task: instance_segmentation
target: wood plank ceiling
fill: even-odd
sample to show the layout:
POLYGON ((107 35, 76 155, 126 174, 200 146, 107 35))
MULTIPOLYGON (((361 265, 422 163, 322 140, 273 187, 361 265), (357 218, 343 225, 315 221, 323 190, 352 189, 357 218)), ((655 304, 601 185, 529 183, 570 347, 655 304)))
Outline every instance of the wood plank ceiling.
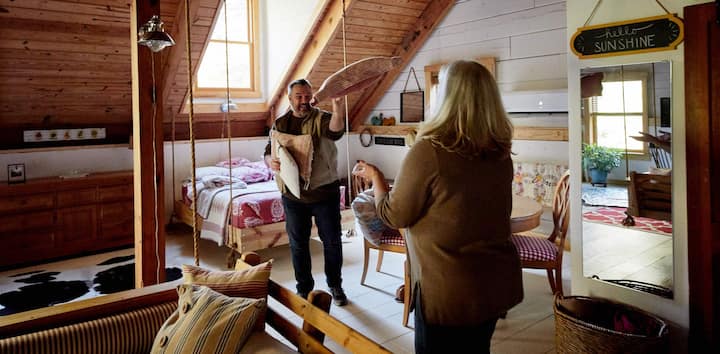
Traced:
MULTIPOLYGON (((22 141, 23 129, 45 129, 106 127, 108 143, 126 143, 132 130, 130 35, 130 0, 0 0, 0 129, 0 149, 30 147, 22 141)), ((331 73, 343 68, 342 6, 345 5, 345 45, 348 63, 371 56, 400 56, 408 62, 454 3, 449 0, 324 0, 325 6, 303 44, 301 54, 297 56, 276 92, 270 93, 268 105, 273 111, 231 113, 232 136, 252 136, 263 135, 275 112, 282 108, 286 100, 283 87, 294 78, 306 77, 318 87, 331 73)), ((172 139, 172 121, 175 120, 175 139, 187 138, 187 115, 181 113, 188 90, 185 25, 183 0, 161 0, 161 17, 177 45, 156 55, 156 65, 163 66, 165 138, 172 139)), ((204 49, 220 0, 190 0, 192 61, 194 71, 204 49)), ((403 65, 369 88, 349 96, 349 111, 354 125, 362 122, 397 76, 403 65)), ((215 113, 195 114, 197 138, 220 137, 225 116, 215 113)))

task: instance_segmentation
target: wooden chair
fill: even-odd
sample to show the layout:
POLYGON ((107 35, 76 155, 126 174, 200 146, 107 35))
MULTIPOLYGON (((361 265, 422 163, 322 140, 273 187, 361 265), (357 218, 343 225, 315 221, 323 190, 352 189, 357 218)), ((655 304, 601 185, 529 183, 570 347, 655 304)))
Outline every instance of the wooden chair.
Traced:
POLYGON ((671 175, 664 175, 645 173, 638 173, 632 170, 630 173, 630 183, 628 187, 628 204, 627 213, 632 216, 637 216, 670 221, 672 212, 672 179, 671 175))
POLYGON ((531 232, 512 234, 511 239, 519 253, 523 268, 546 269, 551 289, 553 293, 563 294, 562 283, 562 262, 569 221, 569 170, 560 178, 554 192, 553 209, 553 231, 548 235, 543 235, 536 232, 531 232))
MULTIPOLYGON (((390 252, 406 254, 406 248, 404 234, 404 230, 388 229, 382 236, 378 245, 372 243, 363 235, 364 248, 363 265, 363 270, 360 283, 364 286, 369 263, 370 250, 374 249, 378 251, 378 256, 376 266, 376 272, 380 272, 385 251, 390 252)), ((409 288, 409 273, 408 266, 406 261, 404 272, 404 280, 403 289, 398 289, 398 298, 402 299, 404 304, 403 325, 407 326, 409 316, 410 296, 409 291, 403 291, 409 288)), ((353 176, 352 184, 353 198, 363 191, 371 188, 371 184, 356 176, 353 176)))
MULTIPOLYGON (((364 243, 363 271, 361 277, 361 284, 366 286, 365 282, 369 261, 370 249, 378 250, 378 256, 376 266, 376 272, 380 272, 382 264, 384 252, 390 252, 406 254, 406 248, 404 236, 404 230, 390 229, 382 235, 379 246, 373 244, 363 237, 364 243)), ((404 267, 404 276, 403 289, 398 290, 397 298, 402 300, 404 304, 403 319, 403 325, 407 326, 409 316, 410 296, 409 291, 404 291, 409 288, 409 270, 406 260, 404 267)))

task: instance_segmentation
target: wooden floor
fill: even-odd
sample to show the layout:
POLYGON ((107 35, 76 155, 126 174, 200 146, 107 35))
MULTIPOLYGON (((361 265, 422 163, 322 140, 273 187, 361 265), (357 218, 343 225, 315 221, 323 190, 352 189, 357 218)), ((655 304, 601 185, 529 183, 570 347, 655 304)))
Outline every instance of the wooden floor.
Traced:
POLYGON ((590 222, 583 222, 583 272, 586 277, 596 276, 602 279, 617 279, 633 280, 662 286, 669 289, 673 288, 673 237, 649 232, 638 231, 622 227, 590 222))
MULTIPOLYGON (((343 286, 349 298, 349 304, 344 307, 331 307, 331 313, 338 318, 396 353, 414 353, 414 329, 401 326, 403 305, 394 300, 395 291, 402 282, 402 270, 404 255, 386 253, 381 273, 374 272, 374 263, 378 254, 371 250, 371 264, 365 286, 360 285, 359 281, 362 270, 363 257, 362 239, 355 237, 344 237, 343 286)), ((492 342, 492 353, 554 353, 554 319, 552 307, 552 296, 544 271, 524 271, 525 300, 510 311, 505 319, 499 321, 492 342)), ((178 228, 167 235, 167 265, 194 263, 190 233, 178 228)), ((294 290, 295 284, 288 245, 257 252, 267 259, 274 259, 272 278, 287 287, 294 290)), ((202 239, 200 250, 200 266, 224 269, 226 252, 215 244, 202 239)), ((311 247, 316 288, 326 290, 321 243, 313 240, 311 247)), ((565 289, 569 292, 570 254, 565 254, 565 289)), ((411 313, 409 324, 412 328, 413 318, 411 313)), ((328 345, 342 353, 341 349, 328 345)), ((459 288, 458 297, 463 295, 459 288)))
MULTIPOLYGON (((344 237, 343 286, 351 302, 345 307, 332 307, 331 312, 335 316, 396 353, 413 353, 414 331, 401 325, 403 306, 394 300, 395 291, 402 282, 402 269, 404 255, 386 253, 381 273, 373 271, 377 253, 371 250, 371 264, 365 286, 359 284, 363 261, 362 238, 355 237, 344 237)), ((671 238, 634 234, 630 230, 593 223, 584 223, 585 251, 585 276, 596 274, 603 278, 629 277, 658 284, 666 284, 672 281, 667 275, 672 268, 671 258, 671 238)), ((499 321, 492 342, 492 353, 519 353, 526 354, 554 352, 554 318, 552 308, 552 296, 544 271, 523 270, 525 300, 511 310, 505 319, 499 321)), ((183 225, 169 228, 167 235, 166 256, 167 267, 194 264, 191 230, 183 225)), ((288 245, 258 251, 266 259, 274 259, 272 276, 276 281, 293 290, 295 285, 288 245)), ((226 269, 227 249, 209 241, 201 240, 199 250, 200 266, 221 270, 226 269)), ((313 271, 317 288, 326 289, 323 267, 322 246, 320 241, 315 240, 310 244, 313 255, 313 271)), ((563 270, 565 294, 570 294, 569 284, 571 253, 565 253, 563 270)), ((82 268, 82 259, 65 260, 57 269, 82 268)), ((552 227, 546 211, 541 229, 548 231, 552 227)), ((84 256, 92 265, 98 261, 84 256)), ((458 296, 463 296, 462 289, 457 289, 458 296)), ((22 272, 17 269, 6 274, 22 272)), ((410 324, 412 328, 413 317, 411 313, 410 324)))

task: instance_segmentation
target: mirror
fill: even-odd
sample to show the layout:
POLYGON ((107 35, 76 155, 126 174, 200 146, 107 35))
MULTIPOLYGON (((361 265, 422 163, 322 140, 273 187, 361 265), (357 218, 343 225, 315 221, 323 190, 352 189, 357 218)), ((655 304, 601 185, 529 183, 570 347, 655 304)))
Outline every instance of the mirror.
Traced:
POLYGON ((411 92, 401 92, 401 98, 400 121, 403 122, 414 123, 424 121, 424 91, 413 91, 411 92))
POLYGON ((581 111, 583 151, 582 204, 583 270, 584 276, 669 298, 673 298, 673 248, 671 187, 672 183, 672 130, 670 112, 672 103, 671 62, 660 62, 589 68, 581 69, 581 111))

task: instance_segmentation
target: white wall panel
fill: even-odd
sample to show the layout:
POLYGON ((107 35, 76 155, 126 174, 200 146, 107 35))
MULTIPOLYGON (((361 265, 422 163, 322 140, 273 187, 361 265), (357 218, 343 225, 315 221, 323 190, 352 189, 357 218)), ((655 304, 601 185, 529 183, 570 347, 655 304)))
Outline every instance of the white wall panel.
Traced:
POLYGON ((510 39, 510 57, 513 59, 560 54, 564 55, 567 51, 568 44, 565 42, 566 36, 566 30, 564 28, 553 30, 533 33, 529 34, 513 36, 510 39))

